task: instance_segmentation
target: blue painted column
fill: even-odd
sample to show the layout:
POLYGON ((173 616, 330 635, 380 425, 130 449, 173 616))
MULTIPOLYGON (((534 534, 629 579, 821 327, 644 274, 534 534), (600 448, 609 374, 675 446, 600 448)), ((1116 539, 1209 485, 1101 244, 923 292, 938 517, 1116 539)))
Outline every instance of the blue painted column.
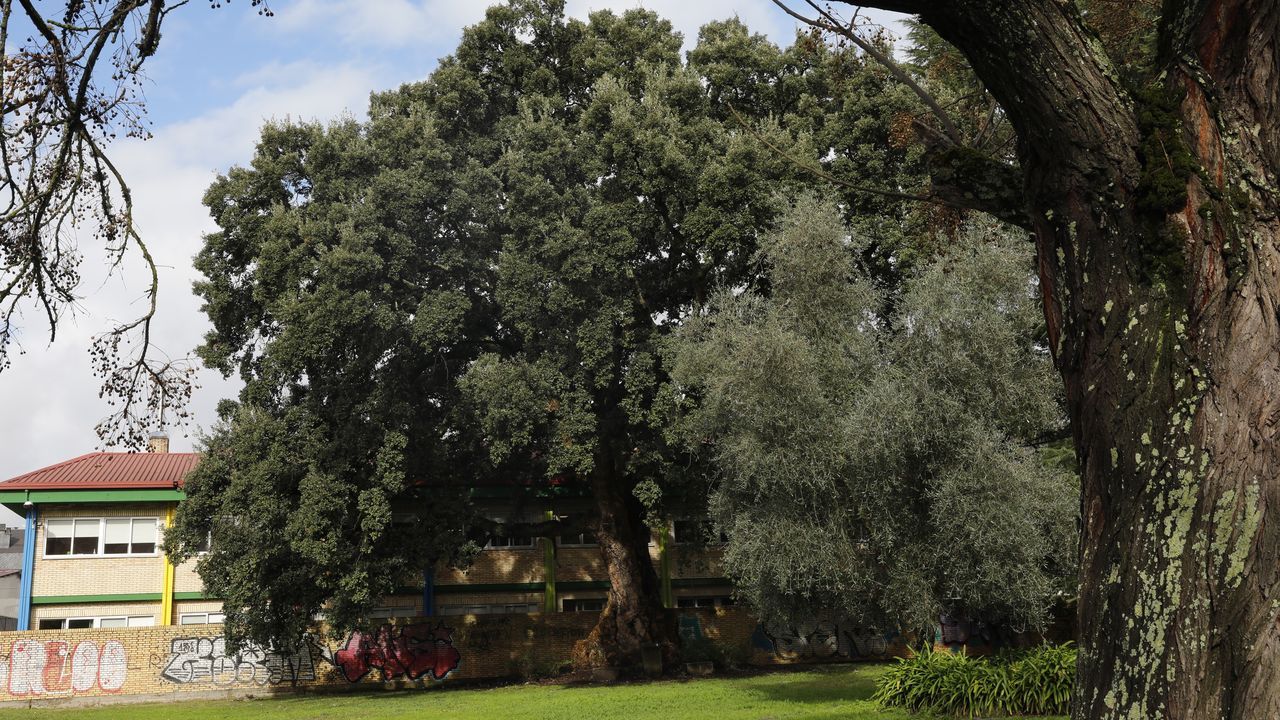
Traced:
POLYGON ((422 599, 423 605, 423 615, 428 617, 436 615, 435 590, 435 572, 434 567, 428 568, 424 571, 423 582, 424 582, 422 599))
POLYGON ((17 625, 18 631, 26 631, 31 629, 32 588, 36 537, 36 527, 37 511, 35 505, 28 505, 26 509, 26 520, 24 536, 23 559, 20 581, 20 592, 17 625))

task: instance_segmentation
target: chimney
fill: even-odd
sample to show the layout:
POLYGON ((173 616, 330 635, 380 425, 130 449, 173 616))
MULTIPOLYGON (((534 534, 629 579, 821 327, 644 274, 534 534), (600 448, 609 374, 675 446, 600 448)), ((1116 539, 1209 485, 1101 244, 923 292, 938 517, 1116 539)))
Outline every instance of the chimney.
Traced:
POLYGON ((148 452, 153 453, 169 453, 169 439, 168 435, 162 432, 151 433, 148 439, 148 452))

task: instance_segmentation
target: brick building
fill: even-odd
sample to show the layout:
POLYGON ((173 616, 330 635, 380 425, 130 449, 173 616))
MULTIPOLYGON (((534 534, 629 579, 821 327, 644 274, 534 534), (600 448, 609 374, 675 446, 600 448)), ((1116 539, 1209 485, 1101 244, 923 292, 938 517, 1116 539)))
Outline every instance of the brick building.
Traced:
MULTIPOLYGON (((91 453, 0 482, 0 503, 26 518, 16 625, 19 630, 106 628, 221 623, 221 601, 206 596, 192 561, 173 567, 160 550, 161 535, 183 497, 182 480, 200 460, 196 453, 169 453, 167 438, 157 437, 148 453, 91 453)), ((468 569, 435 568, 388 597, 372 613, 375 618, 425 616, 590 611, 601 610, 608 587, 602 556, 588 532, 569 537, 507 538, 490 542, 468 569)), ((665 604, 670 607, 716 607, 731 604, 731 587, 721 573, 718 549, 686 541, 696 528, 678 521, 654 533, 650 554, 661 579, 665 604)), ((588 498, 558 494, 519 500, 519 514, 531 519, 583 508, 588 498)), ((496 519, 510 519, 515 501, 513 488, 497 485, 473 490, 482 509, 496 519)))

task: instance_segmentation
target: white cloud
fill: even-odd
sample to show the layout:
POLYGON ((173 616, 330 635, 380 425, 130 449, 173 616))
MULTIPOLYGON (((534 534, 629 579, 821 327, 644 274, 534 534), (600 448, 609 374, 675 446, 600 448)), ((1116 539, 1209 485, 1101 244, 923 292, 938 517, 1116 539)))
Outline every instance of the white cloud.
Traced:
POLYGON ((410 0, 300 0, 274 9, 275 17, 284 31, 309 32, 329 29, 336 30, 346 42, 353 45, 378 47, 420 44, 458 35, 462 27, 480 21, 489 3, 436 0, 417 2, 410 0))
MULTIPOLYGON (((346 114, 363 115, 369 91, 379 83, 373 69, 341 64, 336 66, 297 65, 288 74, 262 75, 232 104, 193 119, 158 128, 151 140, 120 142, 112 154, 133 187, 139 228, 160 267, 160 309, 154 324, 155 345, 173 356, 186 356, 200 340, 208 325, 190 288, 197 275, 190 262, 201 245, 202 234, 216 229, 200 199, 217 172, 249 159, 263 122, 274 118, 331 119, 346 114)), ((99 446, 92 427, 110 410, 98 396, 98 382, 91 372, 87 350, 92 335, 105 329, 109 321, 133 318, 140 312, 145 275, 138 258, 131 255, 118 275, 107 277, 102 249, 84 243, 82 314, 61 325, 56 343, 47 345, 36 324, 27 330, 23 354, 0 377, 4 403, 0 416, 0 478, 5 478, 86 452, 99 446)), ((207 427, 214 419, 218 400, 236 395, 237 384, 207 370, 200 372, 198 390, 190 406, 197 423, 207 427)), ((189 450, 192 440, 174 432, 173 451, 189 450)))
MULTIPOLYGON (((487 7, 498 2, 433 0, 299 0, 276 8, 276 17, 282 30, 296 33, 337 32, 348 45, 374 48, 419 44, 457 37, 463 27, 481 21, 487 7)), ((792 41, 797 23, 767 0, 596 0, 568 0, 565 11, 569 16, 586 19, 592 11, 608 9, 617 12, 639 7, 652 10, 672 22, 674 28, 683 34, 686 50, 696 44, 699 27, 710 21, 738 17, 754 31, 766 34, 776 43, 787 45, 792 41)), ((897 14, 865 9, 862 15, 882 23, 892 23, 897 14)))
POLYGON ((593 11, 607 9, 620 12, 633 8, 644 8, 655 12, 672 23, 675 30, 682 33, 687 50, 696 45, 699 28, 708 22, 738 17, 753 31, 766 34, 776 43, 789 44, 794 24, 767 0, 744 2, 740 0, 701 0, 694 2, 681 0, 569 0, 566 10, 570 15, 584 19, 593 11))

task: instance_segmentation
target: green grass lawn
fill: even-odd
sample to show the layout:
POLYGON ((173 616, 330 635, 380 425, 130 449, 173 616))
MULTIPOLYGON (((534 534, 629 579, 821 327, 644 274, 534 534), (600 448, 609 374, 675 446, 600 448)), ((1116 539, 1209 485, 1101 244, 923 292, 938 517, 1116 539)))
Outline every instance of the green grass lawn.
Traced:
POLYGON ((882 711, 870 699, 876 678, 884 666, 846 665, 741 677, 604 686, 523 685, 484 689, 451 689, 298 696, 236 701, 182 701, 72 709, 41 708, 0 710, 0 720, 144 720, 248 718, 255 720, 388 720, 404 718, 430 718, 438 720, 607 720, 679 720, 695 718, 773 720, 809 719, 876 720, 902 720, 922 717, 899 711, 882 711))

